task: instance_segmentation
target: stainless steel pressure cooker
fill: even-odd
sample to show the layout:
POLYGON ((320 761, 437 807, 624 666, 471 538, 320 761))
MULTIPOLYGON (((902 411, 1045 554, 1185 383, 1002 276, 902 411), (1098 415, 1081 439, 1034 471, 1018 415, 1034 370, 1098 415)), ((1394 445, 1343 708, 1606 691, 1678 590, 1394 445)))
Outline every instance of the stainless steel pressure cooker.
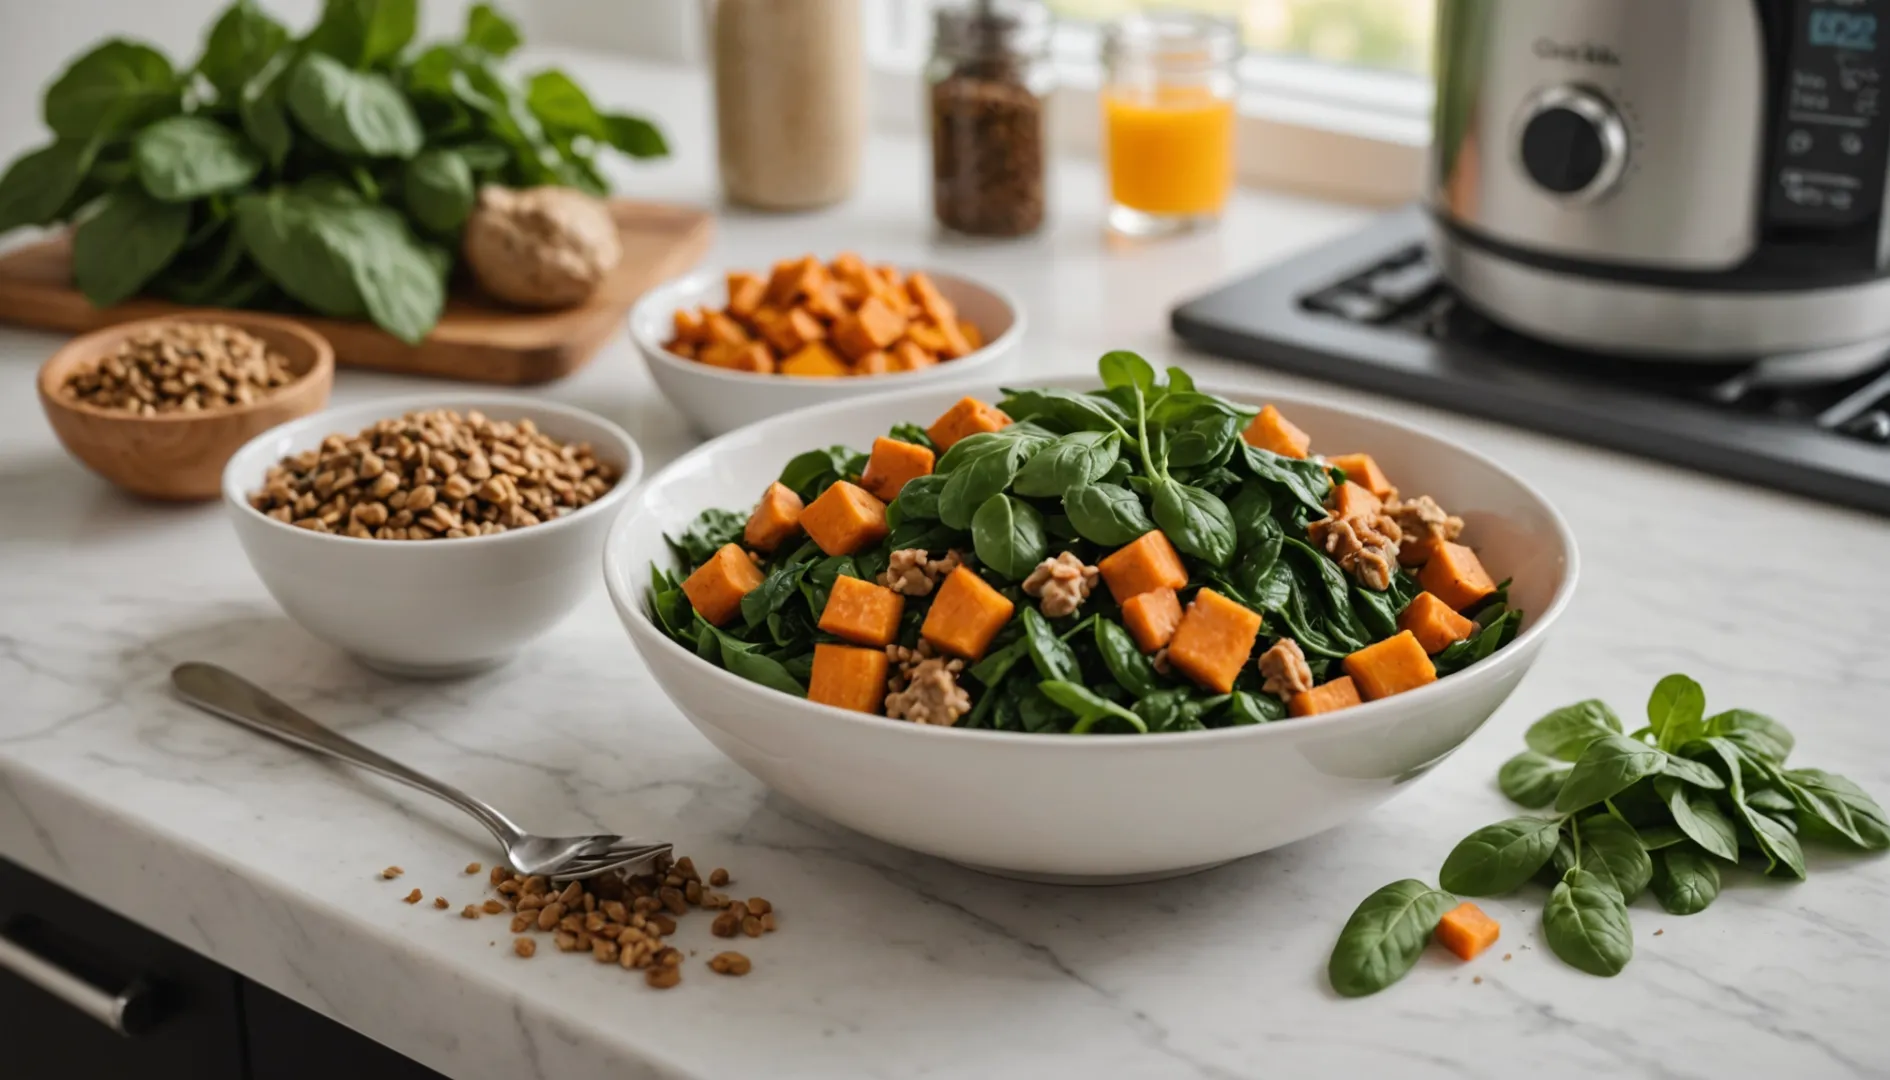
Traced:
POLYGON ((1890 0, 1440 0, 1435 138, 1428 194, 1438 263, 1465 300, 1500 323, 1546 340, 1586 350, 1669 359, 1727 359, 1808 351, 1890 336, 1890 214, 1886 214, 1887 137, 1882 95, 1890 33, 1890 0))

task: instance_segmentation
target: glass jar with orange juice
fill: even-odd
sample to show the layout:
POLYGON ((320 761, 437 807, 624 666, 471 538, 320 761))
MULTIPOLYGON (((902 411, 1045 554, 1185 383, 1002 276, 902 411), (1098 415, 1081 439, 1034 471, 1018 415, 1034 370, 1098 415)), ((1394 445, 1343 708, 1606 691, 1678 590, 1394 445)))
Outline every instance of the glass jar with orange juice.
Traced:
POLYGON ((1109 227, 1130 236, 1152 236, 1184 231, 1218 219, 1234 183, 1238 36, 1232 23, 1198 15, 1168 11, 1131 16, 1110 26, 1104 40, 1105 81, 1102 102, 1106 168, 1110 189, 1109 227))

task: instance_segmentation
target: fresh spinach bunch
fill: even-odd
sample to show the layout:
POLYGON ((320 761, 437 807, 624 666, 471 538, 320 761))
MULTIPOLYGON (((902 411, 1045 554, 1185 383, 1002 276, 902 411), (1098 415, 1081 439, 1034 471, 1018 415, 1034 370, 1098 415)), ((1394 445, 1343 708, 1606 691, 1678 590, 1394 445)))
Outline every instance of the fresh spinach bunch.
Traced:
POLYGON ((93 303, 104 307, 143 293, 194 306, 307 309, 329 316, 370 320, 405 341, 418 342, 439 318, 462 227, 481 183, 570 185, 601 195, 608 189, 595 157, 606 146, 641 159, 667 153, 659 130, 641 118, 602 112, 559 70, 539 71, 518 88, 499 67, 522 41, 515 25, 487 3, 471 7, 461 39, 413 49, 419 0, 327 0, 317 25, 299 38, 249 0, 238 0, 210 26, 197 62, 184 70, 147 45, 111 39, 74 61, 45 92, 44 117, 54 139, 14 161, 0 178, 0 234, 20 226, 72 223, 74 283, 93 303))
MULTIPOLYGON (((1647 891, 1672 915, 1690 915, 1706 909, 1721 892, 1721 868, 1745 865, 1771 876, 1802 880, 1806 875, 1802 839, 1868 852, 1890 848, 1890 821, 1878 804, 1848 779, 1816 769, 1786 767, 1795 740, 1782 723, 1738 708, 1708 716, 1700 684, 1682 674, 1659 681, 1647 705, 1648 724, 1630 733, 1606 703, 1592 699, 1557 709, 1535 722, 1526 733, 1527 750, 1503 764, 1497 779, 1503 794, 1526 808, 1554 807, 1553 817, 1519 816, 1479 829, 1454 847, 1439 872, 1441 892, 1411 881, 1387 887, 1401 894, 1487 896, 1508 894, 1535 879, 1552 889, 1543 911, 1544 937, 1555 954, 1579 970, 1606 977, 1622 971, 1634 953, 1628 906, 1647 891)), ((1355 919, 1342 933, 1331 962, 1331 982, 1342 994, 1355 995, 1381 990, 1407 972, 1449 903, 1408 905, 1397 921, 1355 919), (1385 961, 1386 940, 1395 937, 1394 963, 1385 961)), ((1388 901, 1376 893, 1359 911, 1379 911, 1388 901)))
MULTIPOLYGON (((898 549, 959 550, 973 569, 1016 605, 1016 614, 962 681, 974 703, 961 726, 1025 732, 1140 734, 1273 722, 1286 715, 1282 701, 1262 691, 1257 665, 1248 664, 1229 694, 1214 694, 1177 675, 1162 674, 1135 644, 1109 591, 1098 587, 1074 616, 1047 620, 1020 584, 1043 559, 1067 550, 1089 564, 1158 527, 1184 556, 1192 576, 1182 600, 1204 585, 1264 614, 1262 649, 1282 635, 1297 638, 1320 682, 1345 655, 1397 633, 1396 618, 1420 589, 1402 570, 1384 593, 1359 587, 1307 539, 1307 523, 1323 516, 1334 472, 1319 462, 1287 458, 1249 445, 1241 437, 1256 410, 1198 390, 1185 371, 1170 367, 1163 378, 1134 353, 1113 352, 1100 359, 1101 388, 1085 394, 1056 388, 1008 389, 999 405, 1015 423, 961 440, 937 460, 932 474, 909 481, 888 508, 889 537, 872 551, 828 558, 809 540, 766 561, 763 584, 744 599, 741 620, 717 631, 694 616, 675 572, 653 566, 649 602, 659 624, 680 643, 746 677, 780 688, 805 685, 815 645, 837 641, 816 628, 833 580, 842 575, 874 580, 898 549)), ((809 503, 838 480, 859 480, 868 457, 847 446, 804 451, 787 462, 778 480, 809 503)), ((1482 630, 1436 657, 1442 674, 1487 657, 1514 637, 1521 618, 1500 592, 1475 613, 1482 630)), ((742 535, 743 515, 710 509, 670 543, 684 574, 742 535)), ((915 647, 931 597, 908 597, 898 643, 915 647)), ((901 422, 890 437, 931 447, 923 429, 901 422)))

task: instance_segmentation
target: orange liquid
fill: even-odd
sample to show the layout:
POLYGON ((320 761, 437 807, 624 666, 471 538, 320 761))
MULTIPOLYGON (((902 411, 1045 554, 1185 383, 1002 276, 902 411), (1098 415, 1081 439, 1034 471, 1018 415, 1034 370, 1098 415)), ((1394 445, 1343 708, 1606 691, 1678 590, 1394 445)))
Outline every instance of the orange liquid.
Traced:
POLYGON ((1150 214, 1185 215, 1216 213, 1223 207, 1234 181, 1234 103, 1197 88, 1163 88, 1154 95, 1107 92, 1104 98, 1106 157, 1112 197, 1115 203, 1150 214))

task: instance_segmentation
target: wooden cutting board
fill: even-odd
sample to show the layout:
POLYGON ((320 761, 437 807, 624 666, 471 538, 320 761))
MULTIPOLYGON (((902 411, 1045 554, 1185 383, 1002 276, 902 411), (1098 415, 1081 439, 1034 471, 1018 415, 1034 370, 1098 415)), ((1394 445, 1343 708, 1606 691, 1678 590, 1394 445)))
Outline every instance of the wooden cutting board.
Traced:
MULTIPOLYGON (((476 294, 452 295, 438 325, 421 345, 408 345, 366 323, 307 316, 299 320, 332 343, 337 364, 498 384, 535 384, 557 379, 576 371, 621 327, 627 310, 644 291, 691 268, 707 250, 713 236, 713 218, 705 209, 613 199, 610 207, 620 229, 623 260, 590 301, 578 308, 541 313, 509 309, 476 294)), ((69 238, 62 237, 17 248, 0 256, 0 322, 54 331, 83 332, 133 320, 192 309, 164 301, 139 299, 103 309, 93 307, 71 284, 69 238)))

